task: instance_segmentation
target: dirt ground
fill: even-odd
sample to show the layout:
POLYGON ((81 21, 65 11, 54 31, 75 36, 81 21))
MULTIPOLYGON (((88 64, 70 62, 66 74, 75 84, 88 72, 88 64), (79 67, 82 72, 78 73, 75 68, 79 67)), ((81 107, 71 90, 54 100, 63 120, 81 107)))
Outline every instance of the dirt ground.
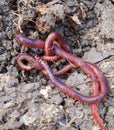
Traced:
MULTIPOLYGON (((16 57, 21 53, 27 53, 31 50, 21 45, 16 41, 15 36, 17 31, 22 30, 26 36, 36 39, 44 39, 52 32, 57 32, 61 34, 67 42, 72 49, 74 55, 77 55, 85 60, 95 64, 103 71, 108 81, 108 90, 109 90, 107 98, 100 103, 99 104, 99 113, 103 119, 106 126, 107 130, 114 130, 114 1, 108 0, 90 0, 92 1, 84 0, 39 0, 1 0, 0 3, 0 130, 97 130, 99 129, 95 123, 91 114, 90 107, 89 105, 78 102, 56 89, 42 73, 41 71, 32 70, 31 72, 22 72, 18 67, 16 63, 16 57)), ((60 78, 66 83, 78 90, 82 93, 86 95, 91 94, 91 88, 90 79, 83 72, 78 69, 73 69, 60 78)), ((62 68, 67 62, 63 59, 61 59, 55 63, 52 63, 51 67, 55 70, 62 68)), ((42 53, 42 49, 37 52, 42 53)))

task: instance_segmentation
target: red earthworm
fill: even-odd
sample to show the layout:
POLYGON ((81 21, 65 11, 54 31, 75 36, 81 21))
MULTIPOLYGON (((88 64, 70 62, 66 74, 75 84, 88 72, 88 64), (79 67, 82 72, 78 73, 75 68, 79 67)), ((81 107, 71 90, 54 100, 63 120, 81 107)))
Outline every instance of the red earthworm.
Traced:
MULTIPOLYGON (((87 64, 95 74, 98 79, 99 83, 101 87, 100 91, 99 93, 99 89, 96 83, 92 88, 93 88, 93 96, 96 96, 100 93, 104 93, 104 96, 103 94, 101 99, 105 97, 106 97, 107 93, 107 89, 108 91, 107 87, 107 83, 103 73, 102 73, 99 68, 94 65, 89 63, 87 63, 87 64)), ((98 104, 98 102, 93 103, 95 104, 91 104, 91 111, 95 121, 99 127, 100 129, 105 130, 106 128, 104 124, 103 125, 103 120, 102 119, 99 115, 97 106, 98 104)), ((74 63, 74 61, 72 62, 73 61, 68 58, 70 57, 69 56, 65 54, 67 53, 66 51, 64 55, 60 54, 62 53, 62 49, 58 48, 61 49, 58 51, 60 51, 58 54, 56 49, 55 51, 55 53, 60 55, 59 56, 63 55, 62 56, 62 57, 67 59, 68 60, 69 60, 73 63, 74 63)), ((70 56, 71 58, 71 55, 70 56)))
MULTIPOLYGON (((91 111, 93 116, 96 123, 99 127, 101 130, 105 130, 106 128, 101 117, 99 115, 98 110, 98 106, 97 108, 98 104, 99 103, 94 103, 96 104, 91 104, 91 111)), ((63 66, 65 67, 60 70, 56 72, 54 72, 54 75, 58 75, 56 76, 62 75, 68 71, 69 70, 75 67, 73 66, 75 65, 70 64, 65 66, 63 66)), ((94 96, 98 94, 99 92, 99 86, 96 82, 95 88, 92 87, 92 92, 94 96)), ((94 72, 97 76, 97 74, 95 70, 98 68, 95 69, 95 66, 93 64, 87 63, 89 67, 93 70, 94 70, 94 72)))
MULTIPOLYGON (((53 40, 56 40, 58 35, 54 35, 57 33, 51 33, 46 40, 47 41, 42 43, 44 44, 45 42, 45 47, 46 55, 50 55, 52 53, 52 49, 49 48, 53 48, 53 49, 55 52, 55 54, 66 59, 70 61, 75 65, 77 66, 77 65, 88 75, 92 78, 92 84, 95 88, 95 82, 96 82, 94 77, 94 73, 91 71, 90 70, 90 69, 81 58, 77 57, 66 52, 62 49, 55 45, 53 47, 53 40)), ((81 99, 82 98, 80 97, 76 97, 82 100, 81 101, 83 102, 85 101, 87 103, 92 103, 99 102, 106 96, 107 92, 106 85, 106 81, 104 75, 103 75, 99 78, 100 80, 101 88, 100 92, 97 96, 89 97, 84 97, 81 99), (103 79, 100 79, 101 78, 103 79)), ((65 43, 60 40, 62 39, 60 36, 59 41, 60 43, 58 44, 62 45, 63 48, 67 49, 67 50, 69 53, 69 47, 66 47, 66 44, 63 44, 65 43)), ((73 93, 69 93, 71 97, 75 98, 76 96, 75 93, 71 94, 73 93)), ((35 46, 39 47, 36 45, 39 44, 37 41, 35 45, 35 46)), ((31 46, 34 47, 34 44, 31 43, 31 46)), ((26 44, 28 44, 27 42, 26 44)))
MULTIPOLYGON (((96 76, 100 82, 99 81, 100 85, 101 87, 102 86, 100 90, 100 93, 102 93, 102 89, 103 85, 105 86, 103 87, 106 88, 106 81, 104 76, 102 72, 100 72, 100 71, 96 66, 90 65, 88 62, 87 65, 88 63, 88 68, 91 68, 96 75, 96 76), (103 83, 105 84, 101 85, 103 80, 105 82, 103 83), (99 75, 100 73, 100 77, 99 75), (101 77, 101 81, 100 79, 101 77)), ((97 107, 97 100, 96 99, 96 103, 91 105, 91 108, 93 116, 96 122, 102 130, 105 130, 105 125, 104 127, 103 122, 98 113, 97 107)), ((53 46, 53 42, 55 42, 52 40, 57 40, 57 37, 55 36, 52 38, 50 35, 52 35, 51 34, 48 36, 47 40, 48 38, 47 42, 48 41, 48 44, 46 44, 48 46, 45 46, 47 49, 44 50, 48 51, 46 53, 46 55, 51 55, 53 51, 54 54, 54 48, 57 52, 56 47, 58 46, 53 46), (51 37, 49 39, 49 36, 51 37), (49 44, 50 43, 51 41, 51 44, 49 44), (48 53, 49 52, 51 53, 48 53)), ((93 87, 93 95, 96 96, 98 95, 97 91, 98 93, 98 90, 96 86, 95 88, 93 84, 92 87, 93 85, 92 89, 93 87)), ((29 47, 33 47, 32 48, 35 47, 33 43, 32 43, 32 42, 31 40, 31 46, 30 44, 29 47), (33 44, 33 46, 32 45, 33 44)), ((47 71, 48 70, 44 71, 43 69, 44 74, 48 74, 47 71)), ((105 96, 104 97, 101 95, 102 98, 100 99, 98 101, 103 100, 101 99, 105 97, 106 94, 103 95, 105 96)), ((64 72, 63 70, 65 69, 61 70, 59 74, 60 74, 64 72)), ((77 60, 81 62, 78 64, 79 65, 84 61, 80 61, 79 59, 77 60)), ((36 44, 37 48, 40 48, 37 46, 38 42, 37 41, 36 44)), ((44 46, 45 45, 42 45, 42 49, 44 49, 44 46)), ((107 94, 107 90, 105 89, 104 91, 105 94, 105 92, 105 90, 107 94)), ((84 65, 83 67, 82 65, 82 71, 83 69, 84 65)), ((27 45, 28 47, 27 43, 26 42, 26 47, 27 45)), ((87 72, 89 72, 84 71, 88 74, 87 72)), ((97 82, 93 83, 96 84, 96 83, 97 82)), ((50 62, 50 57, 49 60, 50 62)), ((73 63, 72 60, 71 62, 73 63)), ((87 68, 86 64, 85 65, 87 68)), ((60 40, 59 42, 61 42, 60 40)), ((42 43, 44 44, 46 43, 42 43)), ((89 74, 91 74, 90 72, 89 74)), ((39 43, 40 45, 40 42, 39 43)))
MULTIPOLYGON (((43 67, 47 66, 45 67, 47 68, 43 69, 47 72, 45 74, 47 75, 50 80, 51 80, 52 84, 65 93, 75 99, 79 99, 77 100, 84 102, 86 101, 82 99, 88 98, 87 99, 90 97, 88 96, 89 97, 85 96, 84 96, 76 91, 72 88, 69 87, 69 86, 62 82, 57 79, 51 71, 48 65, 47 64, 47 62, 46 64, 42 58, 42 60, 44 65, 43 67)), ((28 71, 34 68, 40 70, 38 69, 42 67, 39 65, 39 59, 37 56, 38 59, 34 59, 33 57, 26 54, 22 54, 18 56, 17 61, 18 66, 22 69, 28 70, 28 71), (26 65, 23 64, 23 60, 26 60, 30 65, 29 67, 26 65), (25 67, 27 66, 27 68, 25 67)), ((87 102, 90 103, 92 102, 87 102)))
MULTIPOLYGON (((100 93, 104 92, 103 93, 100 100, 102 100, 102 98, 104 98, 107 94, 107 83, 105 78, 102 72, 95 66, 91 64, 87 63, 87 64, 95 74, 97 77, 99 81, 101 87, 100 92, 100 93)), ((106 129, 103 123, 103 121, 99 115, 98 113, 97 104, 99 103, 95 102, 97 103, 91 105, 91 109, 93 117, 94 117, 95 121, 102 130, 105 130, 106 129)), ((74 58, 76 59, 78 57, 75 57, 73 58, 72 56, 72 60, 70 60, 71 57, 71 55, 69 56, 64 53, 65 54, 61 54, 62 49, 60 50, 59 51, 59 56, 60 56, 67 59, 68 61, 69 59, 74 65, 74 63, 75 62, 76 64, 75 65, 77 65, 78 62, 80 64, 78 64, 82 70, 84 70, 86 71, 83 71, 90 76, 91 76, 92 79, 92 77, 91 73, 88 71, 87 72, 86 69, 87 69, 88 70, 88 68, 86 65, 84 65, 83 67, 83 63, 82 63, 83 61, 79 59, 77 59, 79 61, 76 63, 76 62, 77 61, 73 61, 74 58), (84 67, 85 66, 85 68, 86 68, 85 70, 84 68, 84 67)), ((47 49, 50 48, 54 48, 53 45, 53 38, 51 38, 50 34, 46 40, 45 48, 46 52, 46 55, 50 55, 51 54, 51 50, 47 49)), ((93 95, 96 96, 99 94, 99 89, 97 84, 96 83, 96 87, 94 83, 92 86, 93 95)), ((56 48, 55 53, 57 56, 57 50, 56 48)), ((59 71, 62 73, 65 71, 63 70, 59 71)))

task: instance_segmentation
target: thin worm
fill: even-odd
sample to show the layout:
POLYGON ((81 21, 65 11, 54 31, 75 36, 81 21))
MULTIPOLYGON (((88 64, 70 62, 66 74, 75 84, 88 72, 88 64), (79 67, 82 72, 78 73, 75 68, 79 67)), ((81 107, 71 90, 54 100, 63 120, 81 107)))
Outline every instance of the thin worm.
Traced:
MULTIPOLYGON (((52 61, 56 59, 52 58, 54 53, 58 56, 56 57, 62 57, 72 62, 75 66, 79 66, 85 73, 91 77, 92 81, 92 96, 85 96, 77 92, 73 89, 71 88, 67 85, 63 83, 57 78, 56 79, 46 62, 42 59, 39 59, 37 60, 38 64, 32 60, 26 58, 27 61, 31 63, 30 64, 32 67, 28 69, 29 68, 26 69, 26 65, 25 67, 24 64, 19 63, 22 70, 22 68, 27 70, 34 68, 34 67, 37 69, 41 69, 45 75, 49 76, 48 77, 52 82, 55 86, 64 92, 68 95, 75 99, 77 99, 81 101, 81 102, 85 102, 91 104, 91 108, 92 114, 95 120, 95 121, 102 130, 104 130, 106 129, 103 123, 103 121, 99 116, 97 107, 98 103, 99 102, 106 97, 108 89, 107 88, 107 83, 105 77, 98 67, 94 65, 87 62, 85 62, 80 58, 69 53, 71 52, 71 51, 69 47, 57 33, 51 33, 48 37, 45 42, 41 40, 36 40, 30 39, 24 36, 23 34, 19 33, 17 35, 17 40, 23 45, 27 46, 31 48, 38 48, 45 49, 46 55, 46 56, 50 56, 46 58, 43 58, 48 61, 52 61), (61 47, 64 49, 59 48, 55 43, 57 43, 54 41, 58 41, 60 46, 61 47), (100 88, 99 89, 98 82, 100 86, 100 88), (42 68, 43 66, 43 70, 42 68), (33 62, 35 63, 32 63, 33 62)), ((60 71, 55 73, 55 75, 59 75, 64 73, 73 67, 69 66, 66 66, 66 69, 65 67, 61 70, 60 71)), ((24 58, 22 58, 21 61, 24 60, 24 58)))

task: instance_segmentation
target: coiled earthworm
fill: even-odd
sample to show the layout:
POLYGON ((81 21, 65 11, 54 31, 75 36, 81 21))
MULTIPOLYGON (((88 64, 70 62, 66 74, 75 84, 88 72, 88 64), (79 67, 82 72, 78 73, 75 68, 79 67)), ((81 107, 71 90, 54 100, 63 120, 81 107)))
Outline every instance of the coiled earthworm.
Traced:
POLYGON ((41 65, 38 63, 40 62, 38 62, 32 57, 27 54, 20 54, 17 58, 17 63, 20 69, 28 71, 32 70, 33 68, 38 69, 36 70, 41 70, 41 65), (26 61, 29 65, 26 65, 22 62, 26 61), (38 68, 36 68, 36 67, 37 67, 38 68))
MULTIPOLYGON (((22 57, 26 55, 23 55, 25 54, 18 56, 22 58, 18 59, 20 58, 17 59, 18 64, 21 68, 22 69, 28 70, 32 69, 32 68, 41 69, 45 75, 49 76, 48 77, 55 86, 64 92, 68 95, 75 99, 77 99, 81 101, 81 102, 85 102, 91 104, 91 108, 92 114, 95 120, 99 127, 103 130, 105 130, 105 126, 104 126, 103 122, 98 113, 97 106, 98 102, 99 102, 106 97, 107 93, 107 83, 105 77, 101 71, 98 67, 92 64, 85 62, 80 58, 69 53, 70 51, 69 47, 66 46, 66 43, 64 47, 64 41, 59 40, 58 35, 56 35, 53 33, 49 35, 45 42, 44 41, 40 42, 40 40, 35 40, 29 39, 21 34, 19 33, 18 32, 17 37, 18 41, 22 44, 31 48, 38 48, 45 49, 46 55, 47 56, 49 56, 47 59, 48 61, 52 61, 53 60, 50 55, 56 54, 56 56, 65 58, 66 59, 76 66, 79 66, 85 73, 91 77, 92 81, 92 94, 94 94, 90 97, 91 96, 84 96, 73 89, 71 88, 67 85, 63 83, 58 79, 54 76, 49 67, 44 61, 43 59, 37 59, 37 63, 33 60, 27 56, 27 58, 22 57), (25 67, 24 64, 21 64, 22 60, 26 59, 30 64, 29 68, 26 69, 26 65, 25 67), (62 47, 63 49, 54 44, 53 44, 55 40, 57 40, 61 47, 61 43, 63 44, 62 47), (100 85, 100 89, 99 87, 98 85, 100 85), (30 69, 30 65, 31 67, 30 69), (43 66, 43 70, 42 68, 43 66), (33 63, 34 62, 34 65, 33 63), (36 66, 38 67, 35 67, 36 66)), ((65 67, 57 73, 55 73, 56 75, 61 74, 68 70, 68 69, 72 68, 70 64, 67 68, 67 65, 65 69, 65 67)), ((46 58, 44 58, 45 59, 46 61, 46 58)))

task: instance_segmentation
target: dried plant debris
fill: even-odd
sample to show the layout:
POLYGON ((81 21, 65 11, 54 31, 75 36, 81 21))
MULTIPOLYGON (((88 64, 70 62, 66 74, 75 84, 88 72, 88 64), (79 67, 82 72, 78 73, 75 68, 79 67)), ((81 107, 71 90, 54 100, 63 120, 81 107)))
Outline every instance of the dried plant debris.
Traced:
POLYGON ((77 15, 75 14, 72 16, 70 16, 68 17, 72 25, 73 24, 74 26, 75 23, 79 25, 81 25, 81 23, 77 15))
POLYGON ((82 4, 81 3, 79 4, 76 0, 72 2, 73 1, 63 1, 57 0, 49 2, 46 4, 39 2, 38 1, 37 7, 32 0, 27 0, 29 1, 24 0, 20 0, 18 1, 17 2, 17 6, 18 10, 17 11, 13 11, 13 13, 16 17, 13 21, 17 28, 17 30, 18 30, 22 31, 21 27, 25 25, 30 21, 31 21, 36 24, 36 28, 42 33, 49 32, 54 26, 55 28, 55 23, 58 21, 62 21, 64 22, 66 17, 69 21, 69 25, 70 23, 73 27, 75 25, 73 24, 81 25, 80 18, 85 20, 86 14, 82 4))
POLYGON ((21 32, 21 27, 26 24, 30 21, 34 22, 33 19, 34 19, 36 15, 34 7, 32 6, 33 2, 32 0, 18 0, 17 3, 17 9, 18 7, 17 11, 13 11, 13 13, 16 17, 16 19, 15 17, 13 21, 17 28, 17 30, 20 30, 21 32))
POLYGON ((36 20, 36 26, 40 32, 44 33, 50 30, 50 28, 54 27, 56 22, 57 21, 61 20, 64 21, 65 19, 65 17, 67 17, 70 23, 70 24, 74 26, 74 24, 82 25, 81 24, 81 23, 79 19, 79 15, 82 19, 85 19, 86 15, 86 13, 81 3, 79 5, 78 2, 76 0, 74 1, 67 1, 61 2, 63 1, 55 0, 57 1, 53 1, 46 4, 39 3, 36 7, 37 13, 38 11, 38 16, 36 20))
POLYGON ((36 9, 38 12, 38 16, 36 20, 36 25, 39 31, 43 33, 45 33, 45 32, 50 30, 50 28, 55 26, 55 22, 59 20, 64 20, 65 17, 67 13, 71 12, 70 11, 69 7, 65 4, 57 3, 54 4, 51 2, 47 4, 39 4, 36 8, 36 9))

